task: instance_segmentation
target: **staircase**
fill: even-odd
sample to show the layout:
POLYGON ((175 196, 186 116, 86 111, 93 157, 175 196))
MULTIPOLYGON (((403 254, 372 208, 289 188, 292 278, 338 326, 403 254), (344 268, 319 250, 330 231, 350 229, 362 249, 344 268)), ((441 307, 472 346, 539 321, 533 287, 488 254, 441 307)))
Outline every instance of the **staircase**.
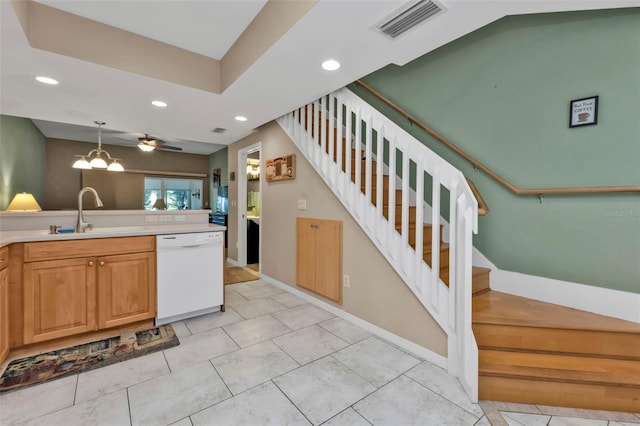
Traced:
POLYGON ((494 291, 488 291, 473 296, 473 328, 479 348, 479 399, 617 411, 640 412, 640 325, 630 322, 494 291))
POLYGON ((640 412, 640 325, 559 306, 497 292, 490 289, 490 269, 471 266, 471 234, 477 230, 477 205, 463 176, 447 163, 347 89, 341 90, 277 119, 280 125, 416 296, 448 335, 448 372, 457 377, 472 401, 480 399, 610 410, 640 412), (442 187, 449 192, 448 210, 442 206, 440 195, 442 187), (420 199, 430 183, 431 192, 420 199))

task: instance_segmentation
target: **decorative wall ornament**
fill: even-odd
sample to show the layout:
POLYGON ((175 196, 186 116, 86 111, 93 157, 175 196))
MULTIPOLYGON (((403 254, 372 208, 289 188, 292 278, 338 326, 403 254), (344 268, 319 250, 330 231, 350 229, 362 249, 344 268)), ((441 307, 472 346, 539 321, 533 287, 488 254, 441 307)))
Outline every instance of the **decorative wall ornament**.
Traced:
POLYGON ((599 96, 592 96, 590 97, 570 101, 570 119, 569 126, 570 128, 588 125, 597 125, 598 104, 599 96))
POLYGON ((281 180, 295 179, 295 154, 291 154, 284 156, 266 160, 266 182, 281 180))

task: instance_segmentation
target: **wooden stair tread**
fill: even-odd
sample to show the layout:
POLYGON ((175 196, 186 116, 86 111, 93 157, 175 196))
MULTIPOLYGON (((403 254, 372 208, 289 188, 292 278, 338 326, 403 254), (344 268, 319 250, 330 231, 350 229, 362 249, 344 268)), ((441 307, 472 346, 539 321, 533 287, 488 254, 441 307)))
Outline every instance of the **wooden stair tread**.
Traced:
POLYGON ((491 272, 491 269, 489 268, 477 266, 472 266, 472 276, 481 275, 479 274, 487 273, 491 272))
POLYGON ((479 354, 479 374, 490 376, 528 378, 539 380, 559 381, 576 383, 614 385, 635 387, 640 389, 640 363, 635 360, 625 360, 554 354, 489 350, 481 350, 479 354))
POLYGON ((640 324, 553 304, 495 291, 491 291, 473 298, 473 323, 546 328, 601 331, 625 333, 636 333, 640 336, 640 324))
MULTIPOLYGON (((485 291, 489 291, 488 274, 492 271, 488 268, 472 266, 472 293, 475 295, 485 291), (484 275, 487 274, 486 280, 484 280, 484 275), (480 280, 483 280, 483 283, 479 283, 480 280)), ((450 270, 448 266, 440 269, 439 278, 448 286, 449 284, 450 270)))

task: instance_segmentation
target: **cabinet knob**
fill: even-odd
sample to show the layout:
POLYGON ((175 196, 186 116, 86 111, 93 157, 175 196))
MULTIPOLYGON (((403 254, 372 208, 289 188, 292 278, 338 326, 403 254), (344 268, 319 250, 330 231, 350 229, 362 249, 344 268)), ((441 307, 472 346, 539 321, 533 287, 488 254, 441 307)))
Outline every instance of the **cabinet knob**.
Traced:
POLYGON ((93 261, 89 261, 88 264, 90 266, 94 266, 94 262, 93 261))
POLYGON ((104 261, 100 261, 99 264, 100 266, 104 266, 105 264, 105 262, 104 261))

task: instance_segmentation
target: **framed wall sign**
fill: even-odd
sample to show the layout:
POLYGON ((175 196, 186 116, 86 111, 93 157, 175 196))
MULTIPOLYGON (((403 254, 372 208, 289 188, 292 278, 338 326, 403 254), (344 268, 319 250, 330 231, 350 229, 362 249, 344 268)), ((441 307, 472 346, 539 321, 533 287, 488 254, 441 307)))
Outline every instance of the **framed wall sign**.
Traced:
POLYGON ((594 96, 570 101, 570 120, 569 127, 571 128, 581 126, 597 124, 598 104, 598 96, 594 96))
POLYGON ((268 182, 282 180, 294 179, 296 170, 295 165, 295 154, 292 154, 268 160, 266 162, 266 181, 268 182))
POLYGON ((219 168, 215 168, 217 169, 213 169, 212 177, 213 185, 214 188, 217 188, 221 186, 221 169, 219 168))

